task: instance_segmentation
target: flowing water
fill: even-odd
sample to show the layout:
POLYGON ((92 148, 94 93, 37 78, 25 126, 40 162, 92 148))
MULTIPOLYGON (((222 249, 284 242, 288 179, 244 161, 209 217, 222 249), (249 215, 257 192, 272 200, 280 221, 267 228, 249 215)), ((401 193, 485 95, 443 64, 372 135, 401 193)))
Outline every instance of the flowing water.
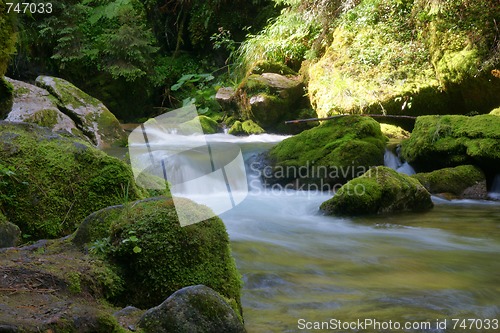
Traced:
MULTIPOLYGON (((285 191, 270 191, 254 186, 245 201, 232 210, 221 215, 231 237, 233 253, 244 280, 243 303, 246 325, 249 332, 307 332, 306 323, 323 322, 335 319, 347 322, 368 319, 378 320, 379 324, 390 322, 409 323, 425 328, 428 322, 431 329, 416 329, 409 332, 455 332, 464 322, 453 319, 481 319, 471 331, 468 326, 464 332, 495 332, 492 325, 489 330, 479 330, 480 325, 486 327, 486 321, 500 318, 500 203, 488 201, 449 201, 433 198, 436 207, 427 213, 411 213, 353 218, 323 217, 318 211, 319 204, 332 197, 332 193, 285 191), (448 329, 443 329, 444 320, 448 329)), ((259 144, 257 136, 250 139, 238 139, 247 161, 256 153, 270 148, 271 142, 259 144)), ((399 331, 375 327, 361 326, 359 330, 339 330, 330 325, 331 332, 358 332, 399 331)))
MULTIPOLYGON (((209 137, 210 142, 230 142, 239 144, 246 162, 250 191, 246 199, 233 209, 221 215, 230 236, 233 253, 244 281, 242 303, 248 332, 391 332, 404 331, 387 328, 388 323, 408 323, 422 327, 406 332, 500 332, 497 328, 500 317, 500 203, 492 201, 446 201, 434 197, 435 209, 425 213, 410 213, 350 218, 323 216, 317 211, 320 204, 331 197, 333 193, 267 190, 258 185, 255 173, 250 172, 250 164, 258 153, 265 151, 284 138, 268 135, 240 138, 219 134, 209 137), (333 324, 367 319, 384 327, 364 326, 341 330, 333 326, 328 330, 314 330, 314 322, 333 324), (481 319, 464 323, 462 319, 481 319), (475 327, 459 330, 471 323, 475 327)), ((402 168, 393 157, 385 155, 395 169, 402 168)))

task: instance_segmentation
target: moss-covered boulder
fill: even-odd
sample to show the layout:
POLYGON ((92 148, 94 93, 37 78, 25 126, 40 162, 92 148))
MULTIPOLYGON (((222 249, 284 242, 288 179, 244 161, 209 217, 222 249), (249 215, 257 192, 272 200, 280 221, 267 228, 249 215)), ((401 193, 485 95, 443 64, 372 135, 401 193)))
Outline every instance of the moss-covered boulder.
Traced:
POLYGON ((495 109, 493 109, 490 113, 490 115, 493 115, 500 116, 500 107, 499 107, 495 109))
POLYGON ((337 117, 325 122, 319 126, 302 132, 290 138, 284 140, 271 149, 268 156, 270 167, 264 170, 264 182, 269 183, 277 183, 286 184, 297 181, 297 187, 301 184, 316 184, 321 188, 335 185, 341 183, 365 173, 371 166, 383 165, 386 138, 382 135, 379 124, 371 118, 356 116, 337 117))
POLYGON ((48 127, 53 131, 64 131, 85 138, 83 134, 77 127, 75 123, 70 117, 59 110, 58 105, 58 100, 46 90, 41 88, 24 82, 6 78, 13 88, 13 103, 10 111, 4 120, 15 122, 25 122, 34 123, 44 127, 48 127))
POLYGON ((299 108, 304 94, 302 79, 297 76, 289 76, 273 73, 263 73, 261 74, 250 74, 240 84, 236 92, 236 99, 241 119, 246 120, 252 120, 264 129, 268 130, 272 129, 281 119, 294 110, 299 108))
POLYGON ((79 129, 87 136, 91 139, 94 144, 101 147, 123 144, 125 139, 125 133, 115 116, 98 100, 90 96, 69 82, 60 78, 45 76, 39 76, 36 80, 36 84, 50 92, 56 99, 61 110, 74 120, 79 129))
POLYGON ((240 301, 241 279, 231 254, 228 236, 223 222, 217 217, 184 227, 180 226, 175 208, 180 209, 187 214, 192 214, 194 218, 198 216, 207 216, 207 207, 196 204, 186 199, 177 198, 175 202, 169 198, 159 198, 155 200, 148 200, 127 205, 120 215, 114 218, 110 226, 111 233, 110 242, 111 246, 107 251, 110 260, 120 266, 127 289, 118 299, 120 303, 133 305, 142 308, 146 308, 158 305, 174 292, 186 286, 201 284, 208 286, 224 296, 237 311, 241 309, 240 301))
POLYGON ((180 134, 200 134, 200 130, 205 134, 213 134, 219 132, 219 126, 217 122, 209 117, 203 115, 199 115, 193 119, 184 123, 180 124, 178 130, 180 134))
POLYGON ((331 43, 319 61, 310 66, 308 92, 313 106, 320 117, 340 113, 377 113, 422 115, 431 114, 466 114, 473 111, 486 113, 500 104, 500 77, 493 75, 492 69, 499 68, 498 29, 495 23, 500 15, 500 2, 489 0, 468 1, 386 0, 363 0, 356 6, 345 12, 335 24, 335 29, 330 37, 331 43))
POLYGON ((221 332, 232 333, 242 333, 246 332, 242 323, 239 318, 238 314, 229 306, 219 294, 212 289, 202 285, 197 285, 184 288, 176 292, 158 306, 149 310, 144 313, 139 322, 139 326, 147 333, 167 333, 171 332, 182 333, 217 333, 221 332))
POLYGON ((0 122, 0 160, 3 167, 11 171, 0 175, 0 208, 11 222, 19 226, 23 233, 32 239, 59 237, 73 232, 83 219, 91 213, 105 207, 144 197, 145 193, 136 186, 130 167, 123 162, 96 149, 86 142, 72 136, 56 134, 47 129, 33 124, 0 122))
POLYGON ((20 238, 21 232, 19 228, 15 225, 9 222, 5 216, 0 212, 0 248, 11 247, 16 246, 20 238))
POLYGON ((231 127, 228 132, 228 134, 235 135, 245 135, 260 134, 265 133, 265 130, 257 124, 251 120, 248 120, 243 122, 239 121, 235 121, 231 127))
POLYGON ((450 194, 454 197, 460 198, 481 199, 486 199, 488 195, 485 175, 478 167, 471 165, 464 165, 453 168, 446 168, 427 173, 419 173, 412 176, 416 179, 432 194, 450 194))
POLYGON ((377 214, 410 211, 423 211, 432 208, 433 204, 429 192, 415 179, 403 174, 401 174, 389 168, 380 166, 371 169, 363 175, 348 182, 337 191, 333 198, 322 203, 320 209, 328 215, 352 215, 377 214))
POLYGON ((473 117, 459 116, 426 116, 418 117, 414 129, 410 138, 402 143, 402 156, 407 161, 418 171, 430 171, 447 167, 469 164, 479 165, 488 174, 500 173, 500 118, 492 115, 482 115, 473 117))

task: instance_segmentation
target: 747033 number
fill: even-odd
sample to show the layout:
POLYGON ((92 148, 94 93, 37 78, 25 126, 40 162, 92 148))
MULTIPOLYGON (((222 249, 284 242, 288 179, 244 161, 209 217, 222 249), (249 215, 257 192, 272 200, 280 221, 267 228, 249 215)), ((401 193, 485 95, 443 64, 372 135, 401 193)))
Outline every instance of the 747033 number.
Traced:
POLYGON ((51 14, 53 10, 52 3, 28 3, 24 2, 22 3, 5 3, 8 7, 7 11, 8 13, 12 12, 19 13, 29 13, 33 14, 37 13, 42 14, 51 14))

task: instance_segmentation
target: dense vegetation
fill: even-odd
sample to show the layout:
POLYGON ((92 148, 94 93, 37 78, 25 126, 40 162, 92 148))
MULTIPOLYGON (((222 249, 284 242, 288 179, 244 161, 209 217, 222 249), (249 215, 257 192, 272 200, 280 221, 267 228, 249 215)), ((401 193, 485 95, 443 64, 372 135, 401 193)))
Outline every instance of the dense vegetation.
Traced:
POLYGON ((6 55, 12 54, 16 36, 11 24, 16 23, 18 33, 17 52, 9 66, 8 76, 32 81, 39 73, 63 77, 102 101, 122 120, 133 120, 156 115, 188 103, 196 103, 200 112, 220 121, 219 106, 214 100, 215 91, 223 85, 236 87, 248 70, 258 61, 272 61, 286 65, 306 78, 309 98, 318 115, 346 112, 356 113, 363 112, 414 113, 419 114, 485 112, 499 105, 498 91, 492 85, 498 85, 497 68, 500 60, 499 31, 500 4, 495 0, 439 0, 435 1, 413 0, 236 0, 54 0, 52 14, 16 15, 6 15, 2 6, 1 31, 0 71, 6 64, 6 55))

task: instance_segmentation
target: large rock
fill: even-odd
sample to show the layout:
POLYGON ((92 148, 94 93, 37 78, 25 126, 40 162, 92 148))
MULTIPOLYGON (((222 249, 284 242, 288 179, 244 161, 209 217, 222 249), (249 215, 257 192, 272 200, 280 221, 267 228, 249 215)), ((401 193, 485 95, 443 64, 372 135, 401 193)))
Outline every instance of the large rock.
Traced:
POLYGON ((11 247, 16 246, 20 238, 21 233, 19 227, 7 221, 6 217, 0 212, 0 248, 11 247))
POLYGON ((352 215, 377 214, 410 211, 423 211, 432 208, 433 204, 429 192, 415 179, 403 174, 401 174, 389 168, 380 166, 380 167, 373 168, 363 175, 350 181, 339 189, 336 193, 333 198, 322 203, 320 209, 328 215, 352 215))
POLYGON ((53 131, 64 131, 78 136, 83 137, 82 133, 77 127, 71 118, 59 110, 58 105, 58 100, 46 90, 41 88, 24 82, 6 78, 9 83, 13 85, 13 103, 10 111, 5 119, 6 121, 19 122, 28 122, 37 124, 49 128, 53 131))
POLYGON ((325 122, 321 125, 284 140, 271 149, 268 155, 270 166, 264 169, 264 181, 271 184, 275 183, 286 184, 293 182, 299 187, 303 184, 316 184, 321 188, 325 187, 330 188, 365 173, 371 166, 383 165, 386 139, 381 133, 379 124, 371 118, 356 116, 347 116, 333 119, 325 122))
POLYGON ((492 115, 481 115, 472 117, 460 116, 426 116, 418 117, 410 139, 402 142, 402 156, 418 171, 430 171, 447 167, 469 164, 478 165, 488 174, 495 174, 500 173, 500 117, 492 115))
POLYGON ((73 232, 83 219, 91 213, 105 207, 144 197, 145 193, 135 185, 134 178, 130 167, 123 162, 102 152, 88 143, 70 135, 64 136, 34 124, 20 123, 0 122, 0 162, 6 168, 10 168, 13 172, 3 176, 0 182, 0 206, 9 221, 19 226, 22 232, 32 239, 58 237, 73 232))
POLYGON ((168 333, 172 332, 181 333, 217 333, 221 332, 232 333, 244 333, 245 329, 237 314, 224 300, 217 292, 203 285, 197 285, 184 288, 176 292, 168 298, 160 305, 147 311, 141 318, 139 322, 139 327, 143 328, 146 333, 168 333))
POLYGON ((486 180, 484 173, 478 167, 471 165, 465 165, 452 168, 446 168, 433 171, 429 173, 419 173, 412 176, 418 180, 431 194, 450 194, 454 197, 460 198, 479 199, 486 199, 488 196, 486 180))
POLYGON ((236 91, 236 97, 239 107, 240 117, 244 120, 252 120, 266 130, 273 129, 277 124, 281 120, 300 107, 300 101, 303 97, 304 93, 304 86, 302 80, 299 76, 287 76, 275 73, 264 73, 260 74, 251 74, 244 79, 236 91))
POLYGON ((219 90, 218 88, 215 98, 221 107, 222 110, 230 114, 234 113, 236 111, 235 94, 235 90, 231 87, 221 87, 219 90))
POLYGON ((58 100, 59 106, 70 118, 74 120, 80 130, 94 142, 98 146, 108 146, 118 144, 122 144, 125 138, 125 133, 114 115, 98 100, 90 96, 67 81, 59 78, 47 76, 39 76, 36 80, 37 85, 49 91, 58 100))
POLYGON ((121 303, 136 306, 140 308, 148 308, 159 304, 180 288, 196 284, 203 284, 215 290, 225 297, 235 310, 240 311, 241 278, 231 255, 229 240, 224 224, 217 216, 199 223, 183 227, 179 223, 177 213, 179 209, 197 219, 201 216, 211 216, 207 207, 196 204, 186 199, 176 198, 175 202, 170 198, 158 198, 128 204, 117 217, 118 211, 106 211, 93 218, 94 222, 81 226, 88 229, 94 227, 90 232, 81 233, 90 240, 95 237, 99 239, 101 231, 106 235, 106 224, 101 226, 98 222, 101 218, 109 221, 108 217, 112 214, 111 223, 107 229, 108 235, 111 231, 110 242, 111 246, 107 252, 109 258, 120 267, 127 289, 117 300, 121 303))

